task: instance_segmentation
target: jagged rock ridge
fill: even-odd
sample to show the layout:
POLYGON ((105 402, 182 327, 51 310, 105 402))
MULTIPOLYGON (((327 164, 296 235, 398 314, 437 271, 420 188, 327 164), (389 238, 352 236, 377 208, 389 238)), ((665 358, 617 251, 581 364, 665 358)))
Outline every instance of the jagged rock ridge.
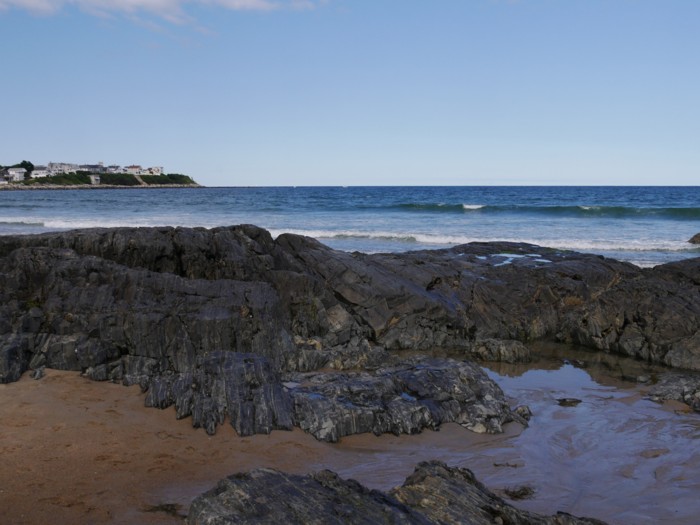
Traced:
POLYGON ((11 382, 27 369, 40 367, 79 370, 91 378, 142 385, 149 405, 160 407, 175 405, 178 417, 193 417, 193 423, 212 433, 228 414, 238 433, 246 434, 299 425, 321 439, 334 440, 353 432, 415 432, 452 420, 476 431, 499 431, 502 424, 519 417, 510 411, 501 391, 474 366, 458 361, 404 357, 443 348, 469 359, 528 360, 527 341, 548 337, 673 366, 700 370, 700 258, 648 269, 594 256, 511 243, 470 244, 443 250, 371 255, 335 251, 309 238, 285 234, 274 240, 266 230, 246 225, 226 228, 128 228, 84 230, 40 235, 0 237, 0 382, 11 382))

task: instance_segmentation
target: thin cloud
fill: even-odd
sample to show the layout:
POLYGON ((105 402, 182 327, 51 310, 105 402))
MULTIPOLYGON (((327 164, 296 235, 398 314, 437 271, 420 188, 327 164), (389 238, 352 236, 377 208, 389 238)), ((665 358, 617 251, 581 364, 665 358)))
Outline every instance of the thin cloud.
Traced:
POLYGON ((14 8, 31 12, 37 14, 48 15, 56 13, 66 7, 76 7, 90 14, 101 16, 116 14, 136 15, 140 13, 145 13, 157 16, 173 23, 181 23, 192 19, 187 11, 187 6, 205 5, 240 11, 311 10, 325 4, 329 0, 0 0, 0 11, 14 8))
POLYGON ((279 2, 275 2, 267 0, 203 0, 203 3, 220 6, 235 10, 245 10, 268 11, 274 10, 280 7, 279 2))
POLYGON ((5 10, 13 7, 24 9, 34 13, 48 14, 57 10, 60 6, 61 2, 57 2, 50 0, 0 0, 0 10, 5 10))

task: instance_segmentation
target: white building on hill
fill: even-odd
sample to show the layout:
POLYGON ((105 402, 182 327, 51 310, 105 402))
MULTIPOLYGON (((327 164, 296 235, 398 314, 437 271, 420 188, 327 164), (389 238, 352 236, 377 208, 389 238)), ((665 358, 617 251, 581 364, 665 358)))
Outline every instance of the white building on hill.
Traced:
POLYGON ((126 166, 124 169, 124 173, 135 175, 139 175, 142 171, 142 167, 139 165, 129 165, 131 166, 126 166))
POLYGON ((50 173, 47 167, 48 166, 35 166, 34 169, 31 174, 31 178, 41 178, 50 176, 50 173))
POLYGON ((155 166, 157 167, 152 167, 146 168, 141 170, 140 175, 161 175, 165 172, 164 171, 163 167, 159 167, 155 166))
POLYGON ((20 182, 24 180, 26 172, 26 168, 7 168, 5 174, 5 178, 10 182, 20 182))
POLYGON ((70 163, 61 163, 49 162, 48 166, 48 170, 51 176, 75 172, 79 170, 79 165, 70 163))

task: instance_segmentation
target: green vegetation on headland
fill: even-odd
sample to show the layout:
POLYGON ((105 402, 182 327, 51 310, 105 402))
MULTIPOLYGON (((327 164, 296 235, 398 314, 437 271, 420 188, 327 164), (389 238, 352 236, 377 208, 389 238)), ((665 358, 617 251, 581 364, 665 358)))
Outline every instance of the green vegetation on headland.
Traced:
POLYGON ((63 185, 67 186, 78 185, 91 185, 90 175, 83 172, 79 173, 72 173, 56 175, 51 177, 44 177, 32 179, 26 179, 15 184, 25 185, 23 186, 44 185, 63 185))
POLYGON ((145 183, 151 185, 176 184, 189 185, 196 184, 192 178, 186 175, 180 174, 168 174, 166 175, 142 175, 141 178, 145 183))
POLYGON ((148 175, 136 176, 131 174, 121 173, 110 173, 92 174, 88 172, 73 173, 37 178, 33 178, 16 183, 23 186, 50 185, 61 185, 65 186, 86 185, 94 185, 91 180, 90 175, 98 176, 100 180, 99 186, 122 186, 126 187, 168 185, 195 185, 197 184, 191 177, 180 174, 148 175), (140 183, 139 178, 144 182, 140 183))

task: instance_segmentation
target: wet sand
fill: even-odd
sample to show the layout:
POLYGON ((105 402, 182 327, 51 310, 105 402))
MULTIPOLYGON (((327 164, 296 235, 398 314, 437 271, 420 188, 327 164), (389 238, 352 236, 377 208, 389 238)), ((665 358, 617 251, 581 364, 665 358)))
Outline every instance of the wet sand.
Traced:
POLYGON ((436 459, 472 469, 485 484, 502 495, 505 488, 533 487, 534 497, 514 503, 521 508, 550 514, 559 510, 603 519, 613 523, 695 523, 700 510, 700 450, 696 449, 700 432, 700 420, 679 404, 658 405, 642 399, 643 387, 590 372, 553 361, 549 370, 505 369, 490 373, 510 396, 530 406, 535 414, 528 430, 511 423, 503 435, 476 435, 456 425, 445 425, 440 432, 427 431, 417 436, 350 436, 335 445, 321 443, 300 431, 274 432, 268 436, 239 437, 227 423, 211 438, 202 429, 192 429, 190 420, 175 421, 173 407, 162 411, 144 407, 140 388, 91 381, 74 372, 48 370, 45 378, 35 381, 25 375, 19 382, 0 386, 0 502, 3 523, 181 523, 192 499, 229 474, 261 466, 299 473, 329 468, 374 488, 386 490, 401 483, 419 461, 436 459), (561 407, 556 400, 567 396, 582 399, 575 407, 561 407))
POLYGON ((0 473, 0 505, 3 523, 181 523, 192 498, 215 484, 217 480, 234 472, 261 466, 273 466, 293 472, 304 472, 311 458, 333 452, 302 432, 276 432, 269 436, 239 438, 230 426, 225 425, 211 438, 202 430, 192 429, 189 419, 177 421, 173 409, 162 411, 144 407, 144 398, 139 388, 90 381, 77 373, 49 370, 42 380, 32 380, 25 374, 19 382, 0 386, 0 455, 2 462, 0 473), (171 513, 156 510, 163 505, 171 513))
POLYGON ((441 433, 427 432, 410 440, 393 437, 357 436, 340 445, 323 444, 300 430, 241 438, 226 422, 211 438, 201 429, 193 429, 189 418, 177 422, 173 408, 162 410, 144 407, 144 397, 139 388, 91 381, 74 372, 47 370, 44 378, 35 381, 26 374, 18 382, 0 386, 0 506, 3 523, 23 524, 128 523, 181 523, 193 498, 214 486, 218 480, 233 473, 263 466, 295 473, 305 473, 326 468, 352 473, 360 462, 368 460, 373 464, 356 471, 358 478, 382 488, 389 488, 402 482, 419 460, 413 456, 431 442, 431 436, 458 442, 476 436, 456 425, 448 425, 441 433), (401 461, 399 465, 374 464, 377 450, 401 461), (389 451, 397 448, 397 456, 389 451))

